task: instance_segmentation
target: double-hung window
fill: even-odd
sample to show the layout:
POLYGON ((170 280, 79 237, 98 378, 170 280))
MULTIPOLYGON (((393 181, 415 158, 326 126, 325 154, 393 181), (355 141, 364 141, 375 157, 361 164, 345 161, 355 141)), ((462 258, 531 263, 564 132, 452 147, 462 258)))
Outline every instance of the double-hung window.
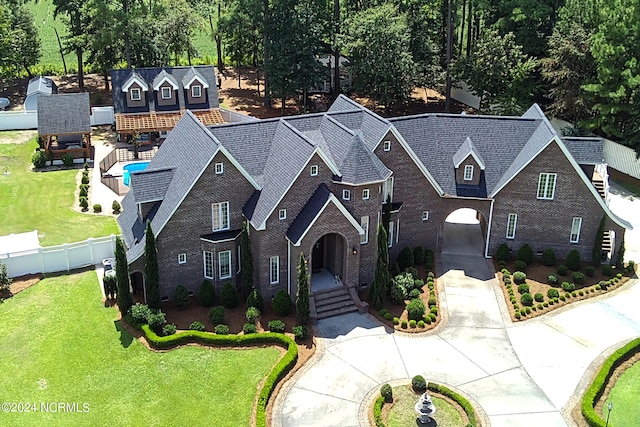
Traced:
POLYGON ((223 251, 218 253, 219 263, 218 262, 219 272, 219 279, 226 279, 231 277, 231 251, 227 250, 228 251, 223 251))
POLYGON ((506 238, 509 239, 514 239, 515 237, 517 221, 517 214, 511 212, 508 216, 507 228, 506 233, 506 238))
POLYGON ((225 230, 229 229, 229 202, 221 202, 212 204, 212 230, 213 232, 225 230))
POLYGON ((393 243, 394 229, 394 223, 392 220, 390 223, 389 221, 389 226, 388 245, 390 247, 392 247, 393 243))
POLYGON ((465 181, 469 181, 473 179, 474 166, 472 165, 465 165, 464 172, 464 177, 463 177, 465 181))
POLYGON ((203 254, 204 273, 203 273, 205 278, 209 279, 213 279, 214 277, 214 263, 213 252, 208 251, 204 251, 203 254))
POLYGON ((279 283, 279 256, 273 256, 271 257, 270 258, 270 282, 271 284, 275 284, 279 283))
POLYGON ((539 179, 537 195, 537 199, 549 200, 554 200, 555 189, 557 174, 553 173, 541 173, 539 179))
POLYGON ((162 99, 170 99, 171 97, 171 88, 167 87, 162 87, 161 90, 161 95, 162 99))
POLYGON ((198 98, 202 96, 201 89, 201 87, 196 85, 191 87, 191 93, 193 98, 198 98))
POLYGON ((570 243, 577 243, 579 242, 581 227, 582 222, 582 218, 580 217, 573 217, 571 231, 570 239, 570 243))
POLYGON ((140 101, 141 99, 141 92, 139 88, 134 88, 130 90, 130 97, 132 101, 140 101))

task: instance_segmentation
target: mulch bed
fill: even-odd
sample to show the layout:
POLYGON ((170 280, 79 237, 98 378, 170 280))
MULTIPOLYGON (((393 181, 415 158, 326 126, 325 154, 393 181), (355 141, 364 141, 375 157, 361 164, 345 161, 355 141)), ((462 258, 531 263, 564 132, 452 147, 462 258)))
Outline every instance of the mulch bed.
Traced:
POLYGON ((40 274, 31 274, 14 278, 11 284, 8 289, 2 290, 0 292, 0 300, 6 299, 11 297, 38 283, 44 277, 40 274))

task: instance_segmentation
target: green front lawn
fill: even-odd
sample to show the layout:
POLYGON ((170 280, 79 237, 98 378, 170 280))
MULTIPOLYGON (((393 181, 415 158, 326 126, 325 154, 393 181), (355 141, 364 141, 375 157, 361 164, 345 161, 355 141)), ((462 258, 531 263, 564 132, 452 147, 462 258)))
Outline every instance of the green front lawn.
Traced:
POLYGON ((245 426, 250 424, 251 412, 259 384, 268 374, 280 357, 280 351, 274 348, 255 348, 246 350, 202 348, 195 346, 186 346, 166 352, 155 352, 147 349, 119 326, 116 309, 103 307, 95 271, 46 279, 0 304, 0 388, 4 402, 35 402, 37 413, 5 413, 0 415, 1 425, 88 425, 186 425, 245 426), (86 402, 89 411, 77 413, 41 411, 40 402, 76 402, 81 410, 86 402))
POLYGON ((607 418, 607 403, 613 402, 613 408, 610 415, 610 425, 618 427, 631 427, 640 425, 640 412, 638 404, 638 397, 640 394, 640 361, 629 368, 619 377, 611 391, 607 400, 603 408, 603 420, 607 418))
POLYGON ((76 213, 73 209, 77 169, 43 172, 33 172, 29 170, 32 154, 37 145, 34 139, 26 144, 0 144, 0 235, 25 232, 37 229, 40 236, 41 246, 50 246, 81 241, 91 237, 100 237, 119 233, 119 229, 115 220, 110 217, 76 213))

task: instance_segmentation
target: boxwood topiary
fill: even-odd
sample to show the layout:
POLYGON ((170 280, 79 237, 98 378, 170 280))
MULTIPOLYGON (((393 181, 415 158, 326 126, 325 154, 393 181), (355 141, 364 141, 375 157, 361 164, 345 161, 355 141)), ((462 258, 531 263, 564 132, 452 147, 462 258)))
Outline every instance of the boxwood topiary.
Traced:
POLYGON ((429 307, 436 306, 437 304, 436 298, 432 296, 428 300, 428 305, 429 307))
POLYGON ((510 250, 509 246, 505 243, 502 244, 498 246, 496 253, 496 259, 499 261, 508 261, 509 256, 510 254, 510 250))
POLYGON ((271 302, 272 308, 275 314, 279 316, 284 316, 288 315, 291 311, 292 307, 292 303, 290 298, 287 292, 283 288, 275 294, 271 302))
POLYGON ((262 312, 264 311, 264 301, 261 293, 259 289, 253 288, 255 289, 252 289, 247 298, 246 302, 248 307, 255 307, 262 312))
POLYGON ((167 336, 175 334, 177 329, 175 324, 167 324, 163 326, 162 331, 163 336, 167 336))
POLYGON ((431 312, 428 315, 429 319, 433 322, 437 321, 436 320, 436 314, 435 314, 431 312))
POLYGON ((250 323, 255 324, 257 321, 260 315, 260 311, 255 307, 248 307, 245 314, 248 323, 250 323))
POLYGON ((101 204, 94 204, 93 207, 93 211, 96 213, 100 213, 102 212, 102 208, 101 204))
POLYGON ((613 277, 613 269, 611 265, 606 265, 602 266, 602 274, 605 276, 609 277, 613 277))
POLYGON ((308 335, 308 331, 305 325, 299 325, 298 326, 294 326, 292 329, 294 336, 297 340, 302 340, 306 339, 308 335))
POLYGON ((575 284, 580 285, 584 284, 585 279, 585 275, 582 273, 577 271, 572 274, 572 279, 575 284))
POLYGON ((589 265, 585 267, 585 275, 589 277, 593 277, 595 273, 595 269, 593 266, 589 265))
POLYGON ((408 297, 411 299, 414 299, 419 297, 420 293, 421 292, 417 289, 412 289, 409 293, 408 297))
POLYGON ((414 257, 412 249, 408 247, 404 247, 400 252, 397 259, 398 265, 401 271, 403 271, 409 267, 414 265, 414 257))
POLYGON ((542 261, 543 265, 548 266, 554 266, 556 262, 556 258, 555 253, 553 249, 549 248, 544 251, 542 255, 542 261))
POLYGON ((151 312, 150 308, 146 305, 139 303, 137 303, 130 308, 130 312, 131 316, 135 322, 139 324, 143 324, 148 323, 148 319, 151 312))
POLYGON ((284 333, 285 329, 285 323, 282 321, 278 319, 274 320, 272 320, 268 322, 268 327, 269 331, 279 333, 284 333))
POLYGON ((380 392, 382 397, 384 398, 385 402, 390 403, 393 401, 393 394, 392 387, 388 384, 384 384, 381 388, 380 392))
POLYGON ((562 289, 566 292, 571 292, 575 290, 575 284, 568 282, 567 283, 566 281, 561 284, 562 289))
POLYGON ((566 265, 562 264, 560 264, 557 268, 557 270, 556 271, 559 276, 566 276, 568 272, 568 268, 566 265))
POLYGON ((522 271, 522 272, 526 271, 526 269, 528 265, 526 262, 519 260, 518 260, 514 262, 514 266, 517 271, 522 271))
POLYGON ((569 269, 573 271, 577 271, 580 270, 581 259, 580 254, 577 250, 574 249, 568 253, 566 260, 566 264, 569 269))
POLYGON ((514 283, 519 285, 525 283, 526 279, 526 275, 525 273, 520 271, 516 271, 513 275, 513 279, 514 283))
POLYGON ((408 303, 406 307, 409 319, 416 321, 422 319, 425 313, 426 308, 422 300, 418 298, 414 298, 408 303))
POLYGON ((382 317, 386 320, 391 321, 393 319, 393 315, 390 313, 388 312, 382 317))
POLYGON ((533 298, 530 293, 523 293, 521 297, 521 303, 525 306, 529 306, 533 305, 533 298))
POLYGON ((419 320, 417 324, 417 325, 419 328, 423 328, 425 327, 425 323, 424 320, 419 320))
POLYGON ((425 252, 423 247, 421 246, 416 246, 418 247, 414 247, 413 251, 414 261, 414 265, 415 265, 419 266, 424 264, 425 258, 425 252))
POLYGON ((534 298, 536 302, 542 302, 544 301, 544 297, 542 293, 535 293, 534 298))
POLYGON ((256 333, 257 331, 257 327, 255 324, 251 323, 245 323, 243 326, 243 333, 246 334, 256 333))
POLYGON ((557 285, 558 281, 558 279, 557 275, 553 274, 549 274, 547 278, 547 283, 553 286, 557 285))
POLYGON ((223 306, 227 308, 235 308, 239 303, 238 292, 234 285, 230 282, 226 282, 224 285, 220 295, 220 301, 223 306))
POLYGON ((557 289, 551 288, 552 289, 548 289, 547 294, 548 298, 557 298, 559 297, 559 293, 557 289))
POLYGON ((211 308, 209 312, 208 316, 210 320, 214 325, 223 324, 225 315, 225 310, 223 306, 216 306, 211 308))
POLYGON ((406 320, 402 320, 401 323, 401 328, 406 329, 408 325, 408 322, 406 320))
POLYGON ((420 375, 417 375, 412 378, 412 387, 415 391, 419 393, 423 393, 426 391, 427 387, 426 381, 425 381, 424 377, 420 375))
POLYGON ((184 308, 188 305, 189 299, 189 293, 187 289, 184 285, 178 285, 175 290, 173 296, 173 301, 175 305, 179 308, 184 308))
POLYGON ((412 328, 416 328, 417 323, 415 319, 414 321, 413 319, 409 321, 409 327, 412 328))
POLYGON ((215 290, 212 282, 208 280, 204 280, 201 284, 197 296, 199 303, 203 306, 208 307, 212 306, 215 302, 216 297, 215 290))
POLYGON ((201 331, 205 331, 206 329, 204 324, 198 321, 195 321, 190 324, 189 329, 192 330, 201 331))
POLYGON ((518 286, 518 292, 521 294, 529 293, 529 291, 530 289, 528 284, 524 283, 518 286))
POLYGON ((520 247, 517 254, 517 260, 524 261, 527 265, 531 265, 533 261, 534 253, 534 252, 530 245, 525 243, 525 244, 520 247))
POLYGON ((229 328, 227 325, 223 324, 219 324, 215 326, 214 331, 217 335, 228 335, 229 333, 229 328))
POLYGON ((47 159, 46 155, 44 151, 35 151, 32 156, 32 162, 35 168, 41 168, 45 167, 47 160, 47 159))

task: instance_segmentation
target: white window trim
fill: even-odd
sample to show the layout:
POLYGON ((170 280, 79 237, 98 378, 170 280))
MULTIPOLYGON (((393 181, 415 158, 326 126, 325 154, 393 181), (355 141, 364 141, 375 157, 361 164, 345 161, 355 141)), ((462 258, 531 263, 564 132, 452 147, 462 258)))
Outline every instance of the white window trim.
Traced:
POLYGON ((224 173, 224 163, 223 163, 220 162, 215 164, 215 173, 219 175, 224 173))
POLYGON ((509 213, 508 216, 507 226, 506 233, 506 238, 509 239, 515 239, 518 215, 514 213, 509 213), (512 219, 513 217, 513 229, 511 235, 509 232, 510 226, 512 219))
POLYGON ((394 181, 394 176, 390 176, 387 180, 384 181, 383 188, 383 203, 386 203, 387 199, 388 195, 392 203, 393 199, 394 181))
POLYGON ((385 140, 383 144, 383 151, 387 151, 386 152, 390 151, 391 145, 391 141, 389 140, 385 140))
POLYGON ((280 209, 278 215, 279 220, 286 220, 287 216, 287 212, 286 209, 280 209))
POLYGON ((427 221, 429 218, 429 211, 423 211, 422 216, 422 221, 427 221))
POLYGON ((318 165, 312 165, 310 168, 310 176, 317 176, 318 174, 319 169, 318 165))
POLYGON ((394 227, 394 222, 390 220, 389 225, 388 247, 390 247, 390 249, 393 245, 394 227))
POLYGON ((171 88, 167 87, 161 87, 161 98, 164 99, 172 99, 171 88), (168 92, 168 96, 165 96, 165 90, 167 94, 168 92))
POLYGON ((473 179, 474 166, 472 165, 465 165, 464 171, 464 175, 463 179, 466 181, 469 181, 473 179))
POLYGON ((187 260, 187 254, 185 253, 181 253, 179 254, 178 255, 178 264, 186 264, 187 260))
POLYGON ((218 266, 219 278, 222 279, 227 279, 232 277, 232 255, 230 250, 225 250, 227 251, 222 251, 218 253, 218 266), (224 275, 222 270, 223 266, 222 258, 224 254, 228 254, 228 274, 224 275))
POLYGON ((134 88, 130 89, 130 99, 133 101, 140 101, 141 99, 141 90, 138 88, 134 88), (135 96, 133 95, 136 94, 135 96))
POLYGON ((363 229, 365 232, 361 236, 360 244, 366 244, 368 243, 369 235, 369 216, 363 216, 362 215, 360 224, 363 229))
POLYGON ((212 204, 212 231, 214 232, 226 230, 230 229, 230 221, 229 202, 227 201, 225 202, 218 202, 212 204), (220 219, 220 228, 215 228, 215 217, 216 213, 215 212, 217 208, 220 219), (223 207, 226 206, 226 218, 223 215, 224 210, 223 207), (226 220, 226 226, 224 225, 226 220))
POLYGON ((362 194, 362 199, 365 200, 369 200, 370 196, 370 190, 368 189, 363 189, 362 194))
POLYGON ((269 268, 270 284, 278 284, 280 280, 279 279, 279 256, 272 256, 271 258, 270 256, 269 268), (273 273, 273 269, 274 265, 276 267, 275 270, 275 278, 274 280, 273 273))
POLYGON ((203 251, 203 274, 206 279, 214 279, 214 263, 213 252, 209 251, 203 251), (211 257, 210 258, 211 264, 211 273, 208 277, 207 272, 207 256, 211 257))
POLYGON ((400 223, 400 219, 398 218, 396 222, 396 238, 395 242, 398 243, 399 239, 399 233, 400 223))
POLYGON ((557 181, 557 173, 541 173, 539 177, 538 187, 537 192, 537 199, 544 200, 553 200, 555 195, 555 189, 557 181), (549 185, 550 177, 553 177, 553 185, 551 186, 549 185), (550 197, 548 194, 550 189, 551 191, 550 197), (544 181, 542 180, 544 176, 544 181))
POLYGON ((191 87, 191 96, 194 98, 198 98, 202 97, 202 87, 198 85, 195 85, 191 87), (195 93, 196 88, 197 89, 199 93, 197 96, 195 93))
POLYGON ((570 243, 578 243, 580 238, 581 229, 582 221, 582 217, 573 217, 570 238, 570 243), (577 223, 577 231, 575 234, 575 239, 574 236, 574 229, 576 226, 577 223))
POLYGON ((343 190, 342 199, 345 200, 350 200, 351 195, 351 191, 346 189, 343 190))
POLYGON ((238 266, 237 269, 237 273, 240 273, 242 270, 242 265, 241 250, 241 246, 237 246, 237 262, 238 266))

